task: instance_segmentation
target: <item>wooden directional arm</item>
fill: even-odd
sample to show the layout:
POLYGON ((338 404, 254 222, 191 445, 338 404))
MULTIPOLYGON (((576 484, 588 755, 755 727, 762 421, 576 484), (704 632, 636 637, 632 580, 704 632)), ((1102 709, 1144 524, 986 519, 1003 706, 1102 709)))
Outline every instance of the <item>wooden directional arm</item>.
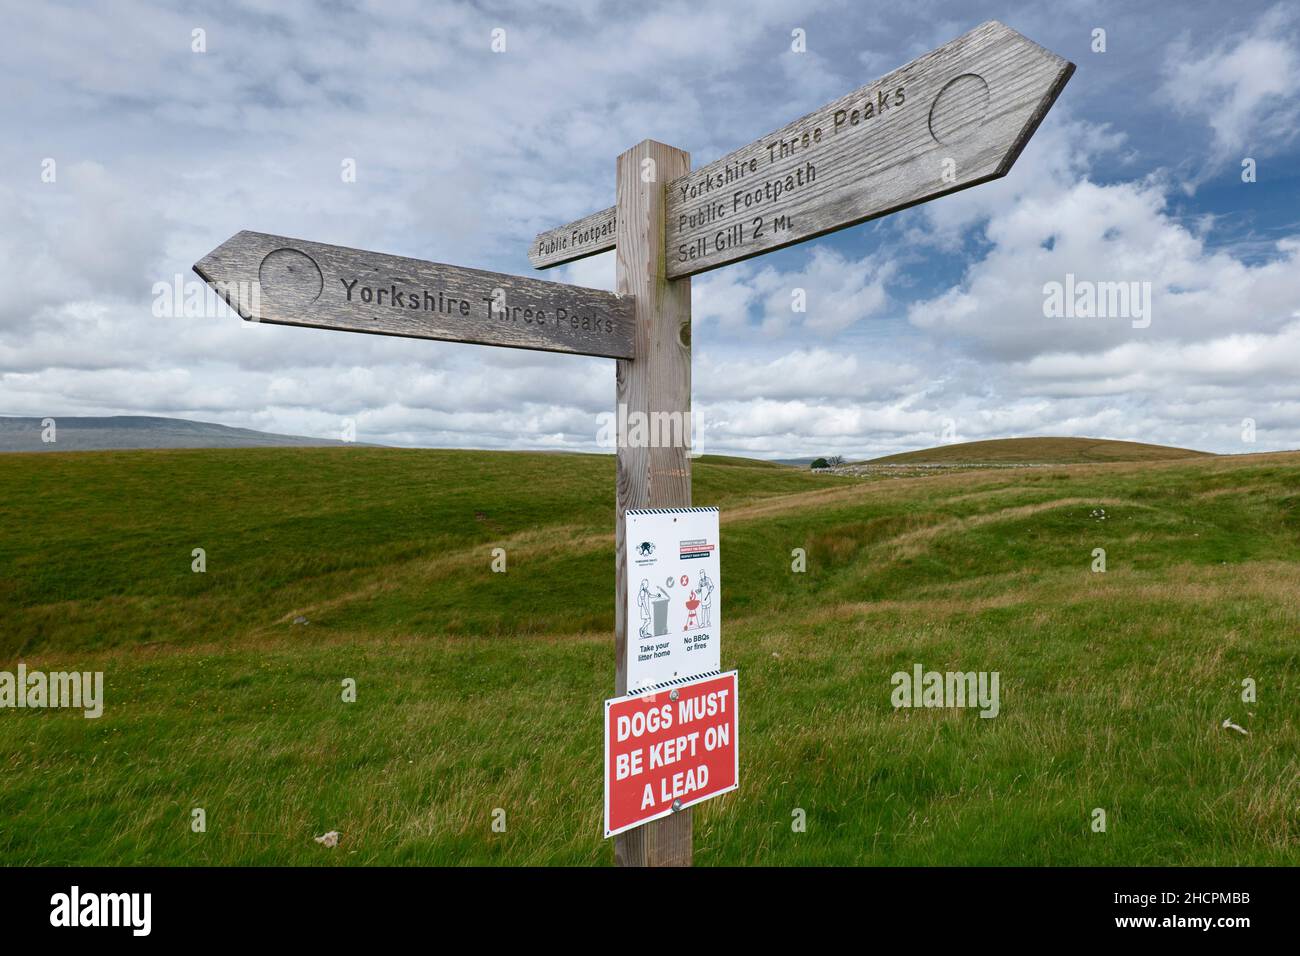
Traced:
POLYGON ((242 231, 201 259, 193 268, 245 319, 259 322, 630 359, 635 353, 633 302, 609 292, 254 232, 242 231))
MULTIPOLYGON (((1074 71, 1074 65, 997 21, 989 21, 951 42, 729 154, 665 184, 667 269, 669 279, 685 277, 823 235, 1006 175, 1074 71)), ((609 249, 614 244, 597 226, 607 222, 611 209, 537 236, 529 253, 535 268, 546 268, 609 249)))

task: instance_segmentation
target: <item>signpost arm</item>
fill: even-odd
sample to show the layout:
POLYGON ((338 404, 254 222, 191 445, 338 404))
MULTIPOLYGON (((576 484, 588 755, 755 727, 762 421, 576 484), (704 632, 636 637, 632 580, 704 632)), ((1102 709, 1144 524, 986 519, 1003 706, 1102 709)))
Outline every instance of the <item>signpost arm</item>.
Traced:
MULTIPOLYGON (((647 427, 638 431, 651 437, 639 447, 628 447, 626 429, 619 429, 616 463, 615 693, 621 695, 627 692, 626 653, 628 639, 625 514, 628 509, 686 507, 691 505, 691 478, 689 449, 682 440, 690 426, 691 370, 690 341, 691 292, 689 278, 668 281, 665 242, 665 183, 690 172, 689 153, 647 139, 618 157, 616 168, 616 292, 635 299, 635 358, 616 361, 616 414, 620 423, 641 415, 647 427), (679 437, 670 448, 655 440, 667 432, 679 437), (653 424, 664 420, 678 426, 664 430, 653 424)), ((692 861, 692 811, 688 808, 614 837, 616 863, 625 866, 689 866, 692 861)))

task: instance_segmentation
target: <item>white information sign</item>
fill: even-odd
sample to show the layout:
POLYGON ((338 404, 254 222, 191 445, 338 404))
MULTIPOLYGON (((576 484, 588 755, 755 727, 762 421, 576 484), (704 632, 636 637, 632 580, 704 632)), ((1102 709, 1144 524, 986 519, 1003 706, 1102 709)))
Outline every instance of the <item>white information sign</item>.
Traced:
POLYGON ((721 598, 718 508, 631 509, 625 513, 627 602, 627 691, 631 693, 653 687, 675 684, 720 671, 720 620, 721 598))

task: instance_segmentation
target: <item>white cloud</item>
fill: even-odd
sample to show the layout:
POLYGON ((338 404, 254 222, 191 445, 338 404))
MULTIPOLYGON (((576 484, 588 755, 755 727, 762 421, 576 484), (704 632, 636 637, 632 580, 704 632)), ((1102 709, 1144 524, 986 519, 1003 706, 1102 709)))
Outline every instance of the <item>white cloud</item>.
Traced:
POLYGON ((1082 179, 1052 196, 1019 199, 991 217, 984 232, 993 247, 983 259, 971 264, 963 281, 936 298, 911 304, 908 315, 913 324, 940 335, 960 337, 980 354, 999 359, 1023 360, 1045 352, 1101 353, 1131 341, 1162 349, 1171 341, 1205 340, 1231 329, 1275 332, 1288 322, 1300 295, 1300 241, 1288 239, 1277 244, 1275 260, 1251 267, 1225 252, 1207 250, 1204 237, 1166 214, 1164 191, 1154 182, 1101 185, 1082 179), (1149 328, 1136 328, 1128 317, 1045 317, 1044 288, 1050 282, 1065 283, 1067 275, 1091 282, 1149 283, 1152 291, 1149 328))
MULTIPOLYGON (((344 418, 356 419, 360 440, 414 444, 594 449, 597 418, 613 405, 612 361, 249 324, 230 316, 158 319, 150 313, 152 283, 170 280, 235 231, 247 228, 509 272, 525 272, 532 235, 613 203, 613 157, 647 136, 687 148, 698 166, 972 27, 971 17, 928 9, 884 18, 853 5, 751 2, 742 14, 703 4, 546 3, 499 14, 460 2, 321 7, 248 0, 211 15, 140 0, 110 7, 31 4, 14 9, 11 47, 0 67, 7 136, 0 145, 0 414, 166 413, 284 432, 337 437, 344 418), (790 29, 808 29, 809 53, 789 53, 790 29), (190 30, 208 29, 208 54, 190 52, 190 30), (507 29, 508 53, 489 52, 490 29, 507 29), (42 158, 57 159, 58 183, 39 182, 42 158), (357 159, 358 182, 341 182, 340 161, 357 159)), ((1292 19, 1242 0, 1241 29, 1223 36, 1221 13, 1180 8, 1160 15, 1189 31, 1168 59, 1138 59, 1123 96, 1094 97, 1088 70, 1115 85, 1118 56, 1085 64, 1009 176, 841 236, 693 278, 695 406, 706 412, 709 450, 781 456, 836 452, 852 458, 935 443, 949 419, 963 438, 1080 433, 1238 449, 1241 417, 1260 422, 1259 448, 1300 444, 1295 362, 1300 242, 1272 237, 1264 260, 1247 263, 1216 247, 1213 209, 1171 209, 1170 172, 1209 135, 1218 151, 1263 147, 1294 159, 1297 52, 1292 19), (1156 295, 1152 325, 1043 318, 1041 286, 1070 272, 1083 278, 1150 280, 1156 295), (1176 111, 1154 153, 1133 111, 1159 88, 1176 111), (807 312, 791 310, 793 289, 807 290, 807 312)), ((1011 22, 1051 49, 1084 37, 1074 19, 1024 10, 1011 22)), ((546 272, 541 277, 611 290, 612 253, 546 272)), ((1102 3, 1087 22, 1115 22, 1129 8, 1102 3)))
POLYGON ((1300 109, 1300 60, 1294 11, 1279 5, 1253 20, 1252 28, 1212 47, 1196 46, 1186 36, 1173 45, 1168 56, 1162 95, 1184 114, 1204 122, 1212 130, 1215 160, 1243 158, 1250 151, 1270 153, 1295 140, 1300 109))

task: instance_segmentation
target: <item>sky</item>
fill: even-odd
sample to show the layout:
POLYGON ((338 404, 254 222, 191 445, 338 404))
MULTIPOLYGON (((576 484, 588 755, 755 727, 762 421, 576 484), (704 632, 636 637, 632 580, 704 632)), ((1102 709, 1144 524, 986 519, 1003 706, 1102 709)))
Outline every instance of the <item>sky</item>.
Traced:
POLYGON ((191 264, 242 228, 612 290, 612 252, 535 274, 526 256, 533 235, 613 204, 615 156, 647 137, 687 150, 697 169, 994 18, 1078 65, 1061 96, 1006 178, 691 279, 697 451, 767 458, 836 455, 858 459, 957 441, 1036 435, 1074 435, 1144 441, 1236 454, 1300 447, 1300 7, 1284 3, 1092 2, 863 4, 859 2, 630 3, 542 0, 513 4, 437 2, 4 3, 0 159, 0 416, 163 415, 287 433, 399 445, 596 451, 614 401, 614 362, 605 359, 247 323, 222 308, 184 311, 158 288, 197 281, 191 264), (1147 317, 1048 314, 1046 289, 1069 275, 1085 281, 1150 283, 1147 317), (807 311, 792 311, 792 289, 805 289, 807 311))

